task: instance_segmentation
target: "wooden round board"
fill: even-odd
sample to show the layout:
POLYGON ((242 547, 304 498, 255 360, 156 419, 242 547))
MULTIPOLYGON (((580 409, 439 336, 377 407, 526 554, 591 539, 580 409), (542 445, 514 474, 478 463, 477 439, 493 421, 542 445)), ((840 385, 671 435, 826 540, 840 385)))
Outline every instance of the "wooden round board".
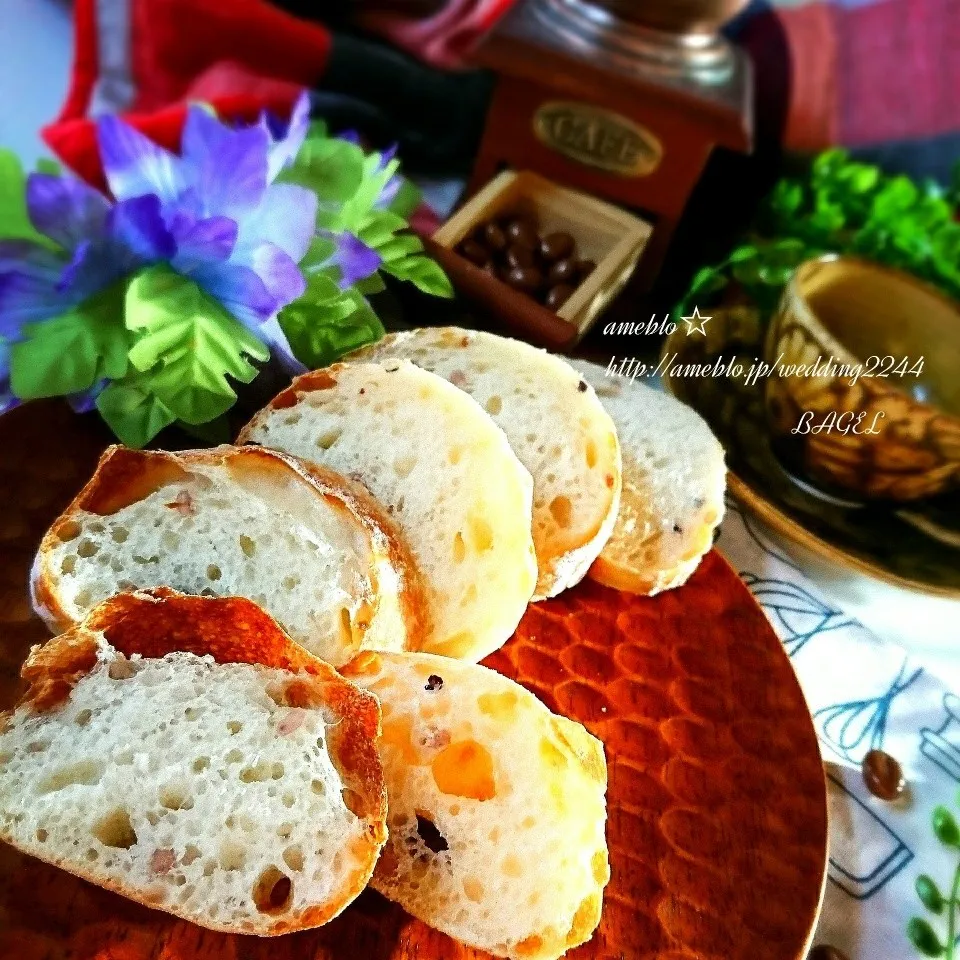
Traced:
MULTIPOLYGON (((821 899, 826 868, 826 801, 823 772, 813 725, 788 659, 759 607, 729 565, 714 550, 686 586, 653 598, 632 597, 589 582, 529 609, 514 638, 486 662, 530 688, 552 709, 584 723, 606 745, 609 773, 607 832, 612 873, 599 930, 590 942, 566 955, 581 960, 797 960, 805 956, 821 899)), ((122 960, 477 960, 488 955, 462 947, 368 890, 337 919, 321 929, 274 939, 221 935, 145 908, 5 847, 0 847, 0 957, 122 960)), ((0 707, 15 701, 19 666, 30 645, 47 637, 43 625, 32 615, 26 586, 32 553, 45 528, 84 482, 109 438, 95 418, 75 416, 59 403, 40 403, 0 417, 0 707)))

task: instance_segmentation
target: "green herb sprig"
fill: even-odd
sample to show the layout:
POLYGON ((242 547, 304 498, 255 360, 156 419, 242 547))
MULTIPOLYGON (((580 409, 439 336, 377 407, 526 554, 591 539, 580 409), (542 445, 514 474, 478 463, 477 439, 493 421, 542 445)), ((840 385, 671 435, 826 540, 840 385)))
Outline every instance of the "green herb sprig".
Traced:
MULTIPOLYGON (((914 883, 918 898, 932 917, 943 917, 946 913, 946 928, 945 939, 941 940, 930 921, 923 917, 915 916, 908 921, 906 932, 908 939, 922 956, 954 960, 958 928, 958 910, 960 906, 960 861, 955 868, 949 890, 949 894, 945 896, 933 878, 926 874, 919 875, 914 883)), ((941 844, 954 851, 960 851, 960 827, 951 811, 946 806, 940 805, 934 809, 931 819, 932 830, 941 844)))
MULTIPOLYGON (((781 179, 763 203, 750 232, 722 262, 698 270, 677 310, 684 316, 696 304, 702 307, 727 297, 753 302, 764 314, 773 311, 797 264, 830 252, 850 254, 907 271, 941 289, 946 294, 960 300, 960 223, 956 222, 953 195, 932 180, 917 183, 905 176, 884 174, 879 167, 855 161, 842 149, 831 149, 817 156, 804 176, 781 179)), ((955 190, 960 195, 960 165, 955 190)))

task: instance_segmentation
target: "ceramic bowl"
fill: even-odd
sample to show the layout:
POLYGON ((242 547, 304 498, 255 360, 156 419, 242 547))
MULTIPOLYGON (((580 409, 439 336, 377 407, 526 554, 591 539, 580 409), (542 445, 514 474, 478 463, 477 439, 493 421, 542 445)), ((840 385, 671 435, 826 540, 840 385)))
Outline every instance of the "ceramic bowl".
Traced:
POLYGON ((766 409, 775 449, 789 469, 798 470, 827 492, 841 491, 866 500, 908 501, 937 494, 960 484, 960 306, 910 275, 855 258, 832 255, 801 264, 786 289, 765 341, 764 357, 771 370, 765 382, 766 409))

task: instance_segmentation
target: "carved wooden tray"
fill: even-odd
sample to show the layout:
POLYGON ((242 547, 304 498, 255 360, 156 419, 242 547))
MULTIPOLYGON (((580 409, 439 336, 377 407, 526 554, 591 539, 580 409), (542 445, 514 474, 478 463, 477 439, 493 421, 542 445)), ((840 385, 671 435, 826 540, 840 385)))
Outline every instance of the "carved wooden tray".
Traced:
MULTIPOLYGON (((814 728, 788 659, 760 609, 728 564, 713 551, 685 587, 650 599, 633 597, 587 582, 553 600, 531 606, 514 638, 486 662, 531 689, 552 708, 580 721, 605 742, 609 767, 608 828, 612 878, 606 891, 602 923, 592 941, 566 955, 581 960, 798 960, 806 954, 821 898, 826 866, 826 806, 824 780, 814 728)), ((272 939, 217 934, 133 903, 5 847, 0 847, 0 957, 21 960, 387 960, 478 960, 483 956, 426 927, 369 889, 334 922, 318 930, 272 939)), ((0 706, 9 706, 16 696, 18 668, 30 644, 46 638, 44 627, 31 613, 26 584, 33 551, 43 530, 85 481, 108 437, 96 419, 76 416, 58 403, 42 403, 0 417, 0 706)))

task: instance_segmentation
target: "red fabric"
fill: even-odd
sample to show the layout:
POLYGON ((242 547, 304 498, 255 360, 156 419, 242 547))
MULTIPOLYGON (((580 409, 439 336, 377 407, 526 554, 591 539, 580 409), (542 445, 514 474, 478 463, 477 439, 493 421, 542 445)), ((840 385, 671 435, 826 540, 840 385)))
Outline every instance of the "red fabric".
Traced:
POLYGON ((954 0, 886 0, 846 11, 840 23, 839 50, 842 78, 839 118, 839 139, 843 144, 860 145, 933 136, 960 130, 960 98, 956 95, 960 84, 960 5, 954 0))
POLYGON ((762 98, 783 71, 784 62, 774 62, 774 55, 788 62, 789 90, 780 90, 786 109, 784 144, 790 150, 813 151, 835 144, 851 147, 864 147, 895 141, 920 141, 960 130, 960 17, 958 0, 881 0, 844 4, 823 0, 796 6, 776 6, 755 15, 743 25, 742 39, 758 67, 758 85, 762 98))
MULTIPOLYGON (((126 120, 160 144, 176 151, 188 101, 201 99, 211 103, 220 115, 251 121, 264 107, 285 116, 301 89, 314 85, 322 74, 330 48, 330 34, 324 27, 291 17, 262 0, 164 0, 131 0, 131 64, 136 93, 126 120)), ((77 0, 75 8, 76 50, 71 86, 58 120, 43 129, 43 137, 55 154, 81 177, 98 186, 104 186, 93 121, 87 116, 99 74, 97 0, 77 0)))
POLYGON ((446 67, 462 66, 466 56, 472 48, 518 0, 446 0, 444 6, 433 16, 417 21, 403 16, 384 12, 364 13, 361 7, 358 11, 358 21, 364 27, 382 35, 395 45, 404 49, 410 54, 437 66, 446 67))

